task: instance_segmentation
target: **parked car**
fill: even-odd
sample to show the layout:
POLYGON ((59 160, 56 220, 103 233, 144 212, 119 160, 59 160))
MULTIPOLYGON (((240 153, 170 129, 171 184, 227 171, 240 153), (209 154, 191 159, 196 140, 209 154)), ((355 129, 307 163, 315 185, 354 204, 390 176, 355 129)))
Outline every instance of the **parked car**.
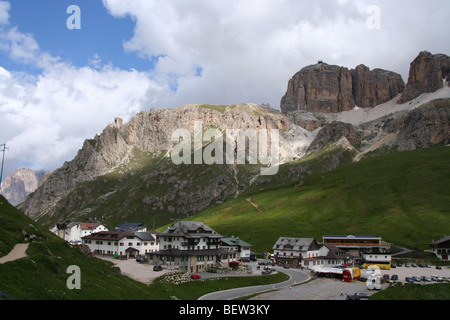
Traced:
POLYGON ((196 274, 191 274, 190 277, 192 279, 199 279, 202 277, 200 275, 196 274))
POLYGON ((440 267, 442 266, 436 266, 435 268, 439 270, 443 269, 440 267))
POLYGON ((394 262, 391 263, 391 268, 396 268, 397 266, 398 265, 394 262))
POLYGON ((369 298, 370 296, 369 294, 361 292, 357 292, 356 291, 355 296, 358 296, 360 298, 369 298))
POLYGON ((383 280, 388 281, 390 278, 389 274, 385 274, 382 276, 383 280))
POLYGON ((413 263, 410 265, 413 267, 417 267, 417 264, 413 263))
POLYGON ((285 264, 284 266, 283 264, 283 268, 288 269, 290 268, 289 265, 285 264))
POLYGON ((441 282, 443 281, 441 277, 435 275, 431 275, 431 280, 437 282, 441 282))
POLYGON ((398 280, 398 276, 399 275, 395 274, 391 276, 391 280, 393 281, 397 281, 398 280))
POLYGON ((147 262, 147 259, 142 257, 138 257, 140 258, 136 258, 136 262, 147 262))
POLYGON ((412 276, 414 277, 410 277, 416 282, 420 282, 421 281, 419 277, 415 276, 412 276))
POLYGON ((158 265, 156 265, 153 267, 153 271, 162 271, 163 270, 162 266, 158 265))
POLYGON ((405 267, 408 268, 412 265, 408 262, 406 264, 405 262, 405 267))
POLYGON ((427 282, 431 282, 431 279, 430 278, 425 276, 421 276, 421 281, 427 282))
POLYGON ((360 297, 356 295, 347 295, 346 298, 346 300, 360 300, 360 297))
POLYGON ((414 283, 415 282, 414 279, 411 278, 411 277, 407 277, 406 276, 405 281, 409 283, 414 283))
POLYGON ((398 268, 399 267, 402 267, 404 265, 401 263, 397 263, 398 268))
POLYGON ((430 264, 426 264, 426 268, 431 268, 431 265, 430 264))

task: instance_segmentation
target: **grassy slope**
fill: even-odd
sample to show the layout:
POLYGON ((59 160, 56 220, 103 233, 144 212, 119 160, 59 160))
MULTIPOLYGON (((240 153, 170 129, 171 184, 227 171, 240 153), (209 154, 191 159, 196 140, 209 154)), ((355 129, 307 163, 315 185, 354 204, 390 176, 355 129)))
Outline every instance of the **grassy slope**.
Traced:
POLYGON ((158 294, 151 291, 144 285, 119 274, 117 269, 110 263, 84 255, 78 248, 71 248, 66 243, 32 220, 28 218, 8 203, 4 198, 0 196, 0 256, 4 256, 13 248, 15 244, 24 242, 24 237, 21 232, 23 230, 36 236, 27 251, 27 257, 14 261, 0 264, 0 299, 138 299, 158 299, 158 294), (81 270, 81 290, 69 290, 65 284, 70 275, 66 273, 69 265, 78 265, 81 270))
POLYGON ((265 213, 260 212, 244 198, 237 198, 216 207, 210 208, 193 217, 192 220, 201 220, 222 234, 239 236, 254 245, 254 250, 258 252, 271 249, 279 236, 306 237, 313 237, 320 241, 324 234, 365 234, 381 236, 387 241, 412 248, 428 249, 428 243, 450 232, 450 147, 437 147, 393 154, 369 159, 305 179, 303 185, 289 184, 279 188, 265 191, 248 197, 265 213))
POLYGON ((373 295, 369 300, 427 300, 431 301, 440 300, 450 300, 450 284, 433 284, 425 285, 411 284, 407 284, 403 286, 391 287, 386 290, 381 291, 373 295))
POLYGON ((0 196, 0 257, 5 256, 18 243, 24 243, 23 230, 35 236, 27 251, 27 258, 0 264, 0 300, 14 299, 19 300, 144 300, 169 300, 172 295, 182 299, 195 299, 204 294, 222 289, 273 283, 286 280, 286 276, 282 274, 270 276, 231 278, 212 281, 195 281, 179 285, 171 285, 158 280, 148 286, 120 274, 112 263, 87 256, 77 248, 72 248, 62 240, 34 221, 24 215, 0 196), (66 283, 71 274, 67 274, 67 268, 71 265, 79 266, 81 271, 81 290, 68 290, 66 283))

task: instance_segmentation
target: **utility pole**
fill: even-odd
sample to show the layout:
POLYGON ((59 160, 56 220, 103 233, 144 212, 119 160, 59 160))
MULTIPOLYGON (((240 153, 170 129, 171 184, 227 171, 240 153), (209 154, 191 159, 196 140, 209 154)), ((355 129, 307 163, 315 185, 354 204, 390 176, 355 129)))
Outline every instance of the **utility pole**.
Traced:
POLYGON ((0 148, 3 148, 0 151, 1 152, 3 152, 2 161, 1 169, 0 174, 0 188, 2 185, 2 179, 4 163, 4 159, 6 150, 10 148, 8 148, 7 149, 6 144, 2 144, 1 143, 0 148))

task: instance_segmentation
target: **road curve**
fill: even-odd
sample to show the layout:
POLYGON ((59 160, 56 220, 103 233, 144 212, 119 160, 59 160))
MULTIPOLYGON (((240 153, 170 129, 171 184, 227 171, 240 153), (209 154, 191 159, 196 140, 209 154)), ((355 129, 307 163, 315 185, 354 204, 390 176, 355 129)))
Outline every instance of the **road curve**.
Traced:
POLYGON ((283 288, 289 287, 301 283, 308 281, 311 277, 307 274, 297 269, 284 269, 280 267, 274 267, 278 272, 282 272, 288 275, 290 279, 280 283, 266 285, 247 287, 238 288, 214 292, 202 296, 197 300, 230 300, 254 294, 256 294, 272 290, 277 290, 283 288))

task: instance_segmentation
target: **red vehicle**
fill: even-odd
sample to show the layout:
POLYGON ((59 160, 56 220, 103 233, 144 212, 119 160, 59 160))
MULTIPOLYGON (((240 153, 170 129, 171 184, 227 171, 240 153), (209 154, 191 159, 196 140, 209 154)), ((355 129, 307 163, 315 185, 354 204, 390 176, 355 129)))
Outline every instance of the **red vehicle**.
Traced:
POLYGON ((201 276, 197 274, 193 274, 189 277, 192 279, 200 279, 201 277, 201 276))

